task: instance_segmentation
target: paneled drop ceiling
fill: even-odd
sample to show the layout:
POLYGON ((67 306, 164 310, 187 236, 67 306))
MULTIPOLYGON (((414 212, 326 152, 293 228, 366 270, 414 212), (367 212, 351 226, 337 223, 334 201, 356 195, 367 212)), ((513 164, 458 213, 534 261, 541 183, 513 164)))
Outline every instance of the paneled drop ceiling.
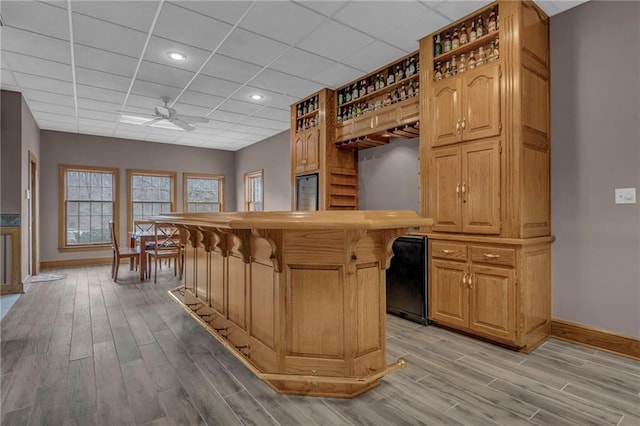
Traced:
MULTIPOLYGON (((1 30, 1 88, 22 93, 40 128, 54 130, 235 151, 289 129, 289 105, 323 87, 334 88, 417 49, 418 39, 485 5, 487 1, 172 1, 155 0, 135 1, 4 1, 0 2, 0 12, 4 25, 1 30), (122 115, 152 117, 155 106, 162 105, 162 97, 170 98, 169 104, 180 114, 209 118, 209 123, 198 123, 192 132, 122 123, 122 115), (183 53, 187 59, 182 62, 172 61, 166 54, 172 51, 183 53), (261 100, 250 99, 253 94, 263 95, 261 100)), ((584 1, 537 1, 549 15, 555 15, 584 1)))

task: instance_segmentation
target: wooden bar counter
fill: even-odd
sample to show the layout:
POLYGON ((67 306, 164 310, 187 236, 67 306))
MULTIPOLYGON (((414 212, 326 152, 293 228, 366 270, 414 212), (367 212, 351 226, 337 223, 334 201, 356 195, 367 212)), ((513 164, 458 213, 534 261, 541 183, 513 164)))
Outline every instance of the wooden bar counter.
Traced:
POLYGON ((180 228, 185 246, 185 284, 169 292, 198 322, 260 378, 280 393, 351 398, 378 385, 381 377, 405 364, 402 360, 386 366, 386 314, 385 272, 392 256, 391 246, 395 238, 416 228, 433 224, 431 219, 422 218, 412 211, 316 211, 306 212, 171 213, 153 218, 158 222, 172 224, 180 228))

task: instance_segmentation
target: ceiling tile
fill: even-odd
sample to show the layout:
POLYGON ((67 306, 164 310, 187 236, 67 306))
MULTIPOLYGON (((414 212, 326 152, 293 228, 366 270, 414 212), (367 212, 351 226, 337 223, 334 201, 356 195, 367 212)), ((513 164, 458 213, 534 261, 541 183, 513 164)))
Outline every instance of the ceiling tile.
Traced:
POLYGON ((219 53, 248 62, 264 66, 270 63, 290 47, 286 44, 257 35, 241 29, 236 29, 220 48, 219 53))
POLYGON ((404 25, 391 30, 383 35, 382 39, 386 42, 408 51, 418 50, 418 40, 426 36, 451 23, 451 21, 432 11, 428 12, 416 17, 408 17, 404 25))
POLYGON ((108 121, 86 118, 80 118, 78 119, 80 127, 87 127, 104 129, 108 129, 115 130, 115 121, 108 121))
POLYGON ((104 50, 78 44, 74 44, 74 58, 76 67, 97 70, 110 73, 128 77, 132 77, 137 66, 138 61, 136 58, 110 52, 104 50))
POLYGON ((64 109, 59 111, 55 112, 31 111, 33 115, 36 120, 45 120, 54 121, 59 120, 63 122, 70 123, 75 123, 76 117, 75 119, 75 114, 66 114, 64 109))
POLYGON ((331 59, 339 61, 371 43, 374 39, 366 35, 354 30, 334 21, 326 21, 321 26, 316 29, 303 41, 297 47, 312 52, 331 59))
POLYGON ((429 10, 426 6, 414 1, 379 1, 374 3, 352 2, 348 4, 334 15, 333 19, 377 38, 383 35, 388 29, 402 26, 406 23, 407 18, 422 14, 429 10), (363 13, 363 8, 375 7, 375 13, 363 13))
POLYGON ((85 119, 92 119, 111 122, 116 123, 119 119, 119 114, 115 112, 110 113, 108 112, 104 112, 82 109, 78 108, 78 117, 85 119))
POLYGON ((136 132, 129 130, 121 130, 119 127, 118 129, 115 133, 115 137, 126 139, 135 139, 135 140, 139 139, 143 140, 147 137, 148 133, 148 130, 136 132))
POLYGON ((211 116, 209 116, 210 120, 208 123, 201 123, 198 128, 198 131, 202 131, 206 133, 210 131, 217 131, 214 133, 219 133, 219 131, 225 130, 229 128, 230 124, 229 122, 223 121, 213 120, 211 116))
POLYGON ((2 29, 2 52, 13 52, 25 54, 43 59, 66 63, 70 63, 70 46, 69 42, 5 26, 2 29))
MULTIPOLYGON (((172 102, 182 89, 175 87, 171 87, 166 85, 149 82, 137 79, 133 85, 131 93, 153 99, 153 105, 162 104, 162 97, 168 97, 172 102)), ((133 99, 129 99, 128 102, 132 103, 133 99)), ((134 103, 132 104, 138 106, 144 106, 134 103)))
POLYGON ((327 70, 315 75, 309 76, 314 80, 330 88, 335 88, 359 77, 366 73, 364 70, 360 70, 341 64, 337 64, 327 70))
POLYGON ((16 72, 20 72, 34 75, 38 75, 64 81, 72 82, 72 76, 71 67, 68 65, 63 63, 45 60, 36 57, 19 54, 11 52, 3 52, 3 57, 6 58, 6 63, 10 65, 11 69, 16 72))
POLYGON ((137 79, 177 88, 183 88, 189 81, 194 76, 194 72, 187 71, 169 66, 162 65, 146 61, 143 61, 140 67, 137 75, 137 79))
POLYGON ((307 77, 311 74, 315 74, 326 70, 335 64, 336 62, 302 50, 297 48, 294 48, 288 51, 269 67, 272 69, 300 77, 307 77))
POLYGON ((277 130, 281 130, 289 127, 289 122, 285 123, 278 121, 261 118, 255 117, 249 117, 241 123, 244 125, 259 127, 263 127, 269 129, 277 130))
POLYGON ((225 98, 220 96, 216 96, 194 91, 188 90, 183 93, 178 102, 207 108, 210 110, 218 106, 225 98))
POLYGON ((243 114, 251 114, 263 107, 254 103, 240 101, 232 99, 227 100, 219 106, 219 109, 225 111, 238 113, 243 114))
POLYGON ((113 134, 113 130, 108 128, 104 127, 85 125, 79 125, 79 133, 92 135, 101 136, 111 137, 113 134))
POLYGON ((231 30, 232 26, 224 22, 207 17, 203 15, 170 3, 165 3, 163 7, 154 30, 154 35, 166 38, 178 42, 208 50, 212 52, 227 34, 231 30))
POLYGON ((58 94, 50 92, 36 90, 24 89, 22 93, 28 103, 31 101, 37 101, 49 103, 66 106, 74 107, 74 97, 71 95, 58 94))
POLYGON ((370 72, 387 64, 394 61, 408 53, 382 42, 377 41, 360 50, 344 60, 343 62, 347 65, 370 72))
POLYGON ((240 83, 244 83, 261 71, 263 67, 248 62, 242 61, 219 54, 215 54, 202 70, 201 73, 206 75, 240 83))
POLYGON ((322 88, 322 86, 313 82, 277 71, 269 69, 266 69, 254 79, 252 80, 251 85, 255 87, 267 90, 271 90, 279 92, 299 98, 304 97, 322 88))
POLYGON ((45 91, 61 94, 72 95, 73 93, 73 87, 72 83, 60 80, 27 74, 14 72, 14 77, 19 85, 24 89, 29 89, 45 91))
POLYGON ((42 130, 51 130, 56 131, 77 132, 77 124, 63 122, 56 120, 55 121, 49 120, 37 120, 38 127, 42 130))
POLYGON ((482 0, 475 0, 473 1, 446 1, 434 7, 435 10, 441 13, 452 21, 458 20, 459 19, 490 3, 492 1, 482 0))
POLYGON ((77 96, 80 97, 121 104, 124 100, 125 97, 125 93, 88 85, 77 84, 77 96))
POLYGON ((76 43, 130 56, 137 57, 141 54, 146 38, 145 33, 107 22, 75 13, 74 12, 73 19, 74 43, 76 43))
POLYGON ((95 100, 93 99, 78 97, 77 101, 78 105, 78 108, 96 111, 111 112, 120 112, 122 105, 121 103, 108 102, 95 100))
POLYGON ((208 118, 219 121, 231 123, 237 123, 241 121, 245 118, 245 115, 229 112, 217 110, 209 114, 208 118))
POLYGON ((242 134, 242 139, 246 139, 250 136, 254 136, 257 138, 261 139, 274 133, 274 129, 269 129, 251 126, 240 124, 235 124, 228 130, 242 134))
POLYGON ((146 50, 144 60, 191 71, 197 71, 209 56, 210 52, 206 50, 176 42, 176 41, 154 36, 152 36, 146 50), (185 61, 177 62, 170 59, 167 56, 169 52, 176 52, 183 53, 187 58, 185 61))
POLYGON ((44 2, 2 1, 2 15, 5 27, 13 27, 68 41, 69 39, 69 30, 68 15, 66 10, 48 4, 44 2))
POLYGON ((177 103, 172 106, 177 110, 179 115, 188 115, 198 117, 203 117, 210 112, 212 108, 209 108, 181 103, 177 103))
POLYGON ((16 80, 15 80, 11 71, 7 69, 1 69, 0 72, 0 83, 3 89, 14 87, 18 87, 16 80))
MULTIPOLYGON (((224 1, 184 1, 180 0, 177 4, 182 7, 198 12, 204 15, 218 19, 230 24, 235 24, 245 11, 252 5, 253 1, 228 0, 224 1)), ((171 2, 175 4, 177 2, 171 2)))
POLYGON ((221 133, 218 138, 223 139, 221 138, 226 138, 236 140, 243 139, 246 135, 245 133, 241 133, 228 130, 221 133))
POLYGON ((305 0, 300 2, 301 6, 307 7, 316 11, 326 16, 331 16, 345 6, 349 2, 343 1, 329 1, 325 0, 319 1, 309 1, 305 0))
POLYGON ((288 110, 291 104, 298 101, 300 97, 296 97, 278 93, 272 91, 251 86, 245 86, 233 95, 233 99, 244 101, 250 98, 250 94, 258 93, 263 95, 264 99, 256 101, 251 100, 249 101, 260 105, 275 107, 288 110))
POLYGON ((251 10, 240 24, 240 27, 279 41, 289 44, 294 44, 302 40, 311 30, 322 22, 325 18, 324 16, 294 3, 282 1, 269 1, 267 2, 258 2, 251 10), (282 21, 283 17, 286 17, 286 26, 282 21))
POLYGON ((190 90, 217 96, 227 97, 241 87, 239 84, 226 80, 218 79, 203 75, 198 75, 189 88, 190 90))
POLYGON ((132 28, 144 32, 148 32, 156 12, 159 3, 157 0, 153 1, 133 1, 129 0, 125 1, 121 1, 115 4, 110 1, 80 1, 72 0, 71 5, 72 11, 98 18, 102 20, 132 28))
POLYGON ((41 112, 56 114, 60 114, 70 116, 75 116, 75 108, 71 106, 67 106, 50 103, 35 101, 27 101, 27 105, 32 113, 41 112))
POLYGON ((289 122, 290 116, 290 110, 288 109, 285 110, 283 109, 269 107, 265 107, 254 114, 255 117, 271 119, 285 122, 289 122))
POLYGON ((129 89, 131 78, 84 68, 76 67, 76 83, 99 87, 107 87, 110 89, 126 93, 129 89))

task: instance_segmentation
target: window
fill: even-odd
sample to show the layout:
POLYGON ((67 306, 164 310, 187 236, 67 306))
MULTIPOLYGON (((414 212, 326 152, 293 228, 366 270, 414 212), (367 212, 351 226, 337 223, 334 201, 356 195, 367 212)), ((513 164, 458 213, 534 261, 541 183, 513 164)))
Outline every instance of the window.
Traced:
POLYGON ((247 211, 263 211, 264 206, 263 193, 263 170, 246 173, 244 177, 245 183, 245 204, 247 211))
POLYGON ((176 210, 176 192, 175 188, 176 172, 170 172, 145 171, 137 170, 127 170, 127 176, 128 184, 127 188, 128 194, 128 207, 127 211, 128 229, 133 229, 133 222, 137 220, 147 220, 154 216, 176 210))
POLYGON ((223 211, 224 186, 224 176, 220 175, 202 174, 193 174, 183 173, 183 209, 187 212, 219 212, 223 211))
POLYGON ((102 249, 110 244, 109 221, 113 220, 118 208, 118 169, 83 166, 59 165, 60 187, 60 214, 59 247, 63 249, 102 249))

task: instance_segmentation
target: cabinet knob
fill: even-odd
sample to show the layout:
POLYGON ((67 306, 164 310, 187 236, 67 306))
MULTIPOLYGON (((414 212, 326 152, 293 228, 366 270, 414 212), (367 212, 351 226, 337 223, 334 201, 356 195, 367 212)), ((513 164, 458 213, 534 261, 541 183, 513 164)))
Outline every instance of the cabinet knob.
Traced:
POLYGON ((462 130, 465 130, 466 128, 466 118, 463 118, 462 120, 462 124, 461 126, 462 130))
POLYGON ((467 286, 467 275, 469 275, 465 273, 463 276, 462 281, 463 286, 467 286))
POLYGON ((460 186, 459 182, 456 186, 456 194, 459 195, 460 193, 460 186))
POLYGON ((456 123, 456 134, 460 134, 460 120, 457 120, 456 123))
POLYGON ((441 249, 441 251, 445 254, 450 254, 454 253, 454 250, 445 249, 441 249))
POLYGON ((467 190, 467 187, 466 182, 463 182, 461 188, 461 190, 462 194, 466 194, 467 190))
POLYGON ((468 277, 467 281, 468 285, 468 288, 471 289, 473 288, 472 275, 473 274, 469 274, 468 277))
POLYGON ((500 257, 501 256, 497 254, 485 253, 482 255, 486 258, 491 259, 496 259, 500 257))

